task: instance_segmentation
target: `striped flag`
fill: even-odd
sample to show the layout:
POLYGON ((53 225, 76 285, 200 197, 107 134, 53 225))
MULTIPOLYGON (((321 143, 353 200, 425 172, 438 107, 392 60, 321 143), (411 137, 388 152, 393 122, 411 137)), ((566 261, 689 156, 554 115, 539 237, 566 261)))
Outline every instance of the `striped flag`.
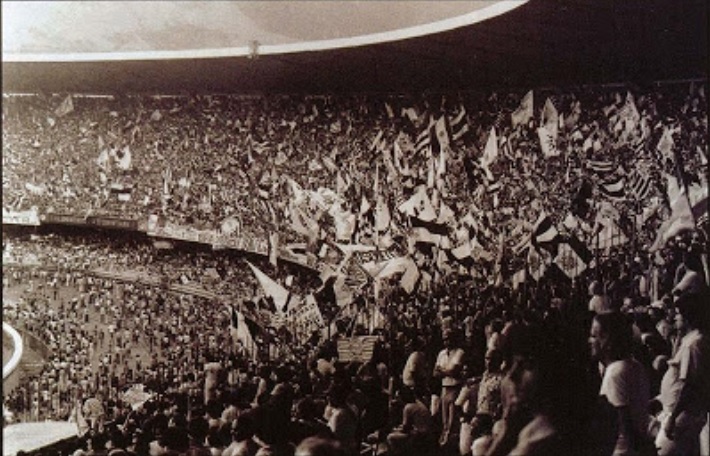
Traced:
POLYGON ((615 164, 610 161, 605 161, 587 160, 587 168, 594 172, 598 174, 607 174, 613 172, 616 168, 615 164))
POLYGON ((623 199, 625 195, 625 183, 623 177, 618 177, 613 180, 606 182, 601 183, 599 186, 601 193, 606 196, 613 199, 623 199))
POLYGON ((466 117, 467 113, 465 108, 462 104, 458 113, 454 118, 450 120, 451 137, 453 141, 457 141, 462 139, 470 130, 466 117))
POLYGON ((432 141, 432 129, 435 125, 436 121, 432 118, 428 124, 419 134, 416 139, 414 147, 417 154, 424 153, 427 149, 431 147, 432 141))
POLYGON ((646 199, 650 193, 652 188, 652 184, 650 176, 647 174, 642 173, 638 170, 634 170, 632 173, 629 184, 629 190, 631 195, 638 201, 646 199))

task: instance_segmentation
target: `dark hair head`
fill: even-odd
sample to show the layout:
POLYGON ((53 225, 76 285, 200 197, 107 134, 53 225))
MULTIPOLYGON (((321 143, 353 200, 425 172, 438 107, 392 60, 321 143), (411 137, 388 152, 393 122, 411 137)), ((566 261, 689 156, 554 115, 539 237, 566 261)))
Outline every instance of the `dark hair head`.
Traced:
POLYGON ((594 318, 608 339, 608 345, 607 349, 612 359, 621 359, 629 355, 631 352, 633 340, 633 331, 629 320, 626 315, 618 312, 610 312, 612 313, 597 314, 594 318))
POLYGON ((682 296, 675 302, 675 306, 689 326, 696 329, 707 330, 710 326, 710 309, 708 292, 707 291, 682 296))

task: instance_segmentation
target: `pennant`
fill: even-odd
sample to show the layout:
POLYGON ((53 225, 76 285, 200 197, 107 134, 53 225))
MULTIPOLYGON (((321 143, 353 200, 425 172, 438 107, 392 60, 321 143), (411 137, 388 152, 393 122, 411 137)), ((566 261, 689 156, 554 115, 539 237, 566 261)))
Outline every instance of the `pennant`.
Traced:
POLYGON ((521 124, 527 124, 529 120, 533 118, 533 92, 531 89, 523 98, 519 106, 511 115, 511 121, 514 128, 521 124))
POLYGON ((629 91, 627 94, 624 104, 617 114, 619 122, 626 136, 629 136, 632 132, 636 130, 640 120, 640 115, 636 107, 633 96, 629 91))
POLYGON ((390 224, 391 218, 389 207, 385 200, 384 196, 378 194, 377 201, 375 217, 375 228, 378 232, 382 232, 388 229, 390 224))
POLYGON ((558 136, 559 120, 559 116, 558 112, 551 99, 547 98, 542 112, 540 125, 547 130, 556 142, 558 136))
POLYGON ((71 95, 68 95, 55 110, 54 112, 58 117, 62 117, 69 114, 74 111, 73 99, 71 95))
POLYGON ((393 109, 389 103, 387 102, 385 102, 385 108, 389 119, 393 119, 394 117, 394 113, 393 109))
POLYGON ((289 292, 282 286, 268 276, 258 268, 247 261, 247 263, 256 277, 265 294, 273 299, 274 303, 279 311, 283 312, 289 297, 289 292))
POLYGON ((365 214, 369 212, 371 208, 371 206, 368 201, 364 194, 362 196, 359 214, 361 218, 364 214, 365 214))
POLYGON ((542 126, 537 129, 539 139, 542 152, 545 157, 559 156, 560 152, 557 146, 557 134, 556 127, 553 132, 547 127, 542 126))
POLYGON ((495 161, 498 155, 498 142, 495 127, 492 127, 485 147, 484 152, 481 158, 481 165, 487 168, 491 164, 495 161))
POLYGON ((450 148, 450 141, 446 123, 446 116, 442 115, 436 122, 434 126, 436 142, 433 148, 434 152, 442 152, 450 148))
POLYGON ((123 170, 128 170, 131 168, 132 160, 132 156, 130 148, 127 144, 122 150, 122 154, 118 160, 117 166, 123 170))

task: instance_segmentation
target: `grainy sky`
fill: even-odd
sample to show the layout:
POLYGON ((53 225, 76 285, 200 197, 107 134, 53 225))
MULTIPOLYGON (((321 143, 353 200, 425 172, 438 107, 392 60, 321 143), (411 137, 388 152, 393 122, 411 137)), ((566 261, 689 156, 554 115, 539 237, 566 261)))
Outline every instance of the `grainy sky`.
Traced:
POLYGON ((147 1, 133 2, 111 1, 51 1, 39 2, 2 1, 2 52, 17 53, 45 53, 174 50, 248 46, 253 39, 263 44, 279 44, 346 37, 393 30, 404 27, 428 23, 463 14, 496 3, 492 0, 454 1, 283 1, 147 1))

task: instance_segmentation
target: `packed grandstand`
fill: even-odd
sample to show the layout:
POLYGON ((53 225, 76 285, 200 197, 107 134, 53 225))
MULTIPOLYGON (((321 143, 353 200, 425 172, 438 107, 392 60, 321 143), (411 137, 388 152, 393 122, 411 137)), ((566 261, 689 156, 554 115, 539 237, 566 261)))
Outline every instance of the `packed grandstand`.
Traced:
POLYGON ((3 94, 3 319, 19 331, 44 362, 23 365, 17 386, 3 391, 5 423, 76 422, 77 436, 33 454, 181 454, 198 455, 389 454, 533 455, 554 454, 702 454, 710 400, 710 349, 708 345, 707 78, 687 81, 416 93, 361 94, 161 95, 3 94))

